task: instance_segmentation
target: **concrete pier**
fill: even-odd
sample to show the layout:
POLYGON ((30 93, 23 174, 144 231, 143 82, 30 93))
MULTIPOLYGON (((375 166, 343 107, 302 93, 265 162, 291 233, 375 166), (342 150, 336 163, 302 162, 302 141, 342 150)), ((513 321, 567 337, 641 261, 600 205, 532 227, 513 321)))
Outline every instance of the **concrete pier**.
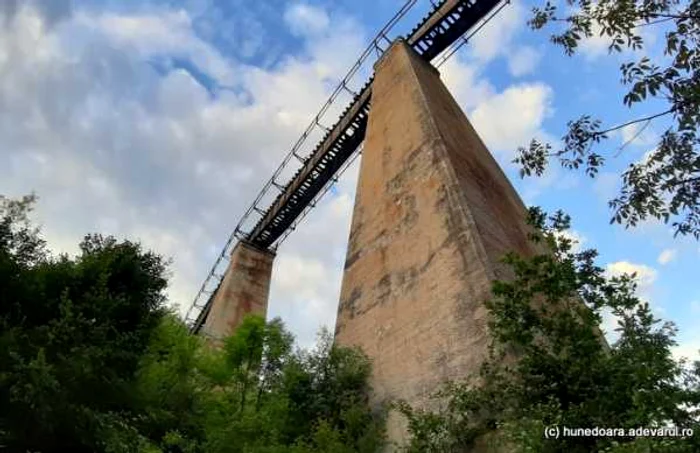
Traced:
POLYGON ((259 249, 241 240, 232 251, 230 259, 230 264, 218 290, 215 294, 211 309, 202 328, 202 334, 210 339, 216 344, 219 340, 233 332, 241 322, 244 316, 250 313, 266 316, 273 263, 275 254, 269 251, 259 249))
MULTIPOLYGON (((404 41, 396 41, 376 65, 368 127, 361 165, 338 313, 335 338, 340 345, 359 345, 373 361, 373 403, 378 406, 395 399, 403 399, 416 406, 430 407, 429 397, 447 379, 460 378, 477 371, 488 349, 487 312, 483 303, 489 296, 493 279, 506 277, 506 271, 499 261, 507 251, 529 252, 524 205, 508 180, 440 79, 437 70, 422 60, 404 41)), ((402 418, 395 414, 388 419, 389 440, 403 442, 406 433, 402 418)))

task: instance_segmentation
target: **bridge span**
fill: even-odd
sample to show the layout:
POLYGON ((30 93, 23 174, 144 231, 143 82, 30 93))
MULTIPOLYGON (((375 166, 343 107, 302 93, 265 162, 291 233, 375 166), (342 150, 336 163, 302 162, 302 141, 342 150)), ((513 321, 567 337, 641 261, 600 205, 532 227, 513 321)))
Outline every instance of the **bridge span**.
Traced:
MULTIPOLYGON (((293 230, 297 223, 314 205, 357 153, 364 140, 372 98, 372 76, 358 93, 353 93, 353 100, 344 110, 339 119, 333 126, 327 129, 325 135, 308 157, 302 157, 297 152, 298 146, 308 135, 313 127, 323 127, 318 123, 319 114, 251 205, 230 237, 199 291, 185 317, 193 332, 199 332, 207 319, 215 296, 220 287, 229 253, 236 241, 243 240, 248 244, 261 250, 275 250, 277 245, 293 230), (298 160, 298 168, 291 179, 285 184, 281 184, 276 180, 283 168, 298 160), (259 214, 259 219, 251 231, 243 231, 243 222, 252 214, 259 214), (268 206, 260 206, 262 198, 271 191, 278 191, 276 198, 268 206)), ((461 40, 466 41, 465 34, 471 30, 473 34, 487 21, 509 2, 501 0, 444 0, 436 3, 430 12, 411 32, 405 40, 424 61, 432 62, 443 53, 447 53, 461 40)), ((382 40, 391 43, 386 34, 417 0, 412 0, 407 3, 376 37, 320 112, 324 113, 340 90, 350 91, 345 82, 355 74, 364 60, 372 50, 383 51, 379 45, 382 40)))

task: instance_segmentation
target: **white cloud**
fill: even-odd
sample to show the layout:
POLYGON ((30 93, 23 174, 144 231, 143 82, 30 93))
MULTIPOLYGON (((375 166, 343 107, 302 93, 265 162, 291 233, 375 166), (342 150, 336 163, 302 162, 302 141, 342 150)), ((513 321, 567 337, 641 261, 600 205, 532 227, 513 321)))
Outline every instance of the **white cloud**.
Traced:
MULTIPOLYGON (((512 160, 518 147, 527 145, 534 138, 551 143, 558 141, 544 131, 543 124, 553 113, 554 92, 550 86, 541 82, 511 84, 499 91, 482 73, 489 62, 498 57, 506 57, 511 73, 518 76, 526 74, 534 70, 541 56, 538 51, 528 46, 513 45, 514 38, 523 27, 525 11, 521 3, 516 1, 505 9, 470 41, 469 51, 455 55, 440 68, 442 78, 454 97, 466 113, 469 119, 489 149, 504 168, 513 168, 512 160)), ((530 179, 522 190, 522 197, 530 203, 547 188, 560 185, 562 189, 578 184, 575 176, 567 177, 554 165, 543 177, 530 179)))
MULTIPOLYGON (((559 165, 551 165, 547 167, 542 175, 536 178, 529 178, 520 181, 522 185, 519 189, 520 195, 526 205, 538 205, 537 197, 545 193, 553 191, 562 191, 569 190, 579 185, 581 180, 580 175, 563 170, 559 165)), ((542 131, 538 131, 536 137, 543 141, 547 141, 555 146, 555 142, 547 134, 542 131)), ((501 159, 501 165, 505 166, 508 165, 514 166, 509 159, 501 159)))
POLYGON ((509 53, 508 64, 510 73, 514 76, 517 77, 532 73, 535 69, 542 57, 542 53, 529 46, 519 46, 509 53))
MULTIPOLYGON (((269 68, 253 67, 221 54, 213 45, 199 37, 187 12, 166 9, 137 14, 77 11, 58 27, 49 28, 37 8, 25 5, 5 18, 0 11, 0 121, 0 193, 15 197, 35 190, 40 197, 36 215, 53 250, 74 253, 83 234, 94 231, 141 240, 146 246, 174 259, 169 299, 186 309, 239 216, 329 94, 329 80, 338 79, 364 43, 364 31, 348 19, 338 18, 318 41, 306 41, 302 51, 269 68), (156 58, 182 58, 230 90, 212 93, 186 68, 166 67, 166 74, 158 73, 150 63, 156 58), (334 52, 340 39, 346 52, 334 52)), ((338 193, 324 201, 280 250, 270 303, 270 315, 281 314, 303 344, 311 342, 320 325, 333 326, 343 263, 354 183, 341 183, 338 193), (305 290, 296 293, 294 281, 302 282, 305 290)))
MULTIPOLYGON (((186 10, 168 11, 157 13, 130 15, 122 15, 114 13, 106 13, 97 15, 82 13, 76 15, 75 22, 99 36, 103 36, 113 44, 130 53, 135 53, 144 59, 162 55, 177 56, 188 59, 222 84, 231 85, 236 82, 237 67, 217 50, 194 33, 192 19, 186 10)), ((90 45, 92 38, 81 45, 90 45)))
POLYGON ((515 0, 508 5, 489 23, 470 39, 468 54, 471 60, 480 65, 486 64, 500 57, 506 58, 511 75, 518 77, 532 73, 542 57, 542 53, 530 46, 514 44, 517 36, 525 27, 527 12, 521 1, 515 0))
POLYGON ((459 55, 455 55, 443 65, 440 69, 441 78, 450 91, 453 96, 464 110, 469 111, 481 104, 496 94, 496 90, 489 81, 482 77, 476 64, 471 63, 466 63, 459 55))
POLYGON ((610 276, 617 276, 636 274, 636 280, 641 287, 653 285, 657 277, 657 271, 646 265, 633 263, 626 261, 617 261, 607 265, 606 270, 610 276))
POLYGON ((683 341, 679 341, 678 345, 672 348, 672 353, 675 359, 678 360, 685 358, 687 361, 691 362, 700 360, 700 338, 694 338, 687 340, 683 341))
MULTIPOLYGON (((455 54, 439 68, 443 80, 494 157, 507 172, 514 169, 513 159, 518 147, 528 145, 533 138, 550 143, 557 143, 556 139, 543 130, 544 121, 553 114, 554 92, 550 86, 540 81, 507 85, 497 89, 483 74, 490 62, 500 58, 505 59, 511 75, 517 77, 532 73, 542 57, 541 52, 531 46, 523 45, 516 39, 525 26, 527 10, 519 0, 515 0, 507 5, 498 15, 471 38, 464 52, 455 54)), ((557 187, 565 189, 578 184, 578 177, 564 174, 554 165, 543 177, 530 179, 520 187, 521 195, 526 201, 535 203, 535 198, 548 188, 557 187)))
POLYGON ((293 255, 282 255, 275 262, 277 269, 275 272, 277 285, 279 290, 303 299, 314 299, 319 297, 319 291, 315 283, 328 280, 328 271, 319 260, 307 259, 293 255))
POLYGON ((505 153, 508 157, 512 157, 517 147, 525 145, 534 137, 543 135, 541 128, 544 121, 552 112, 551 104, 554 91, 547 85, 542 83, 528 83, 510 86, 502 92, 489 98, 480 104, 471 112, 470 119, 489 148, 496 153, 505 153), (498 121, 493 120, 498 117, 498 121))
POLYGON ((328 194, 308 216, 282 246, 273 273, 273 283, 269 316, 279 316, 284 319, 297 335, 300 345, 309 346, 314 343, 316 330, 296 326, 326 326, 333 332, 340 292, 347 240, 349 233, 356 182, 359 169, 358 159, 340 179, 333 192, 328 194))
POLYGON ((571 248, 572 252, 576 253, 581 252, 584 244, 587 240, 583 235, 575 230, 565 230, 556 234, 559 237, 571 241, 571 248))
POLYGON ((664 249, 660 254, 657 260, 659 264, 664 265, 668 264, 669 263, 674 260, 675 260, 677 254, 677 250, 675 249, 664 249))
MULTIPOLYGON (((654 285, 658 275, 656 270, 644 264, 633 263, 628 261, 617 261, 607 265, 605 269, 607 278, 636 274, 635 280, 637 284, 637 296, 643 301, 649 303, 652 310, 656 316, 662 316, 666 310, 654 301, 654 285)), ((618 318, 609 310, 603 310, 602 316, 603 318, 601 326, 609 342, 614 342, 619 338, 619 334, 615 330, 618 326, 618 318)))
POLYGON ((471 38, 469 54, 477 60, 483 63, 490 61, 499 56, 503 56, 508 52, 511 43, 518 31, 524 27, 525 23, 525 8, 519 0, 515 0, 504 8, 490 23, 485 26, 475 35, 471 38))
POLYGON ((601 36, 602 27, 596 22, 594 22, 591 31, 593 36, 582 39, 579 43, 579 49, 586 59, 593 60, 608 54, 608 49, 610 42, 609 36, 603 35, 601 36))
POLYGON ((286 22, 294 34, 301 35, 316 35, 325 31, 329 27, 330 19, 324 10, 304 3, 297 3, 289 6, 285 12, 284 17, 286 22))
POLYGON ((27 8, 31 8, 40 19, 43 26, 50 29, 72 14, 72 0, 3 0, 0 4, 0 17, 7 18, 8 21, 14 19, 18 13, 27 8))
MULTIPOLYGON (((624 275, 629 275, 636 274, 635 279, 637 286, 637 295, 645 302, 653 303, 653 287, 658 275, 656 270, 644 264, 633 263, 628 261, 619 261, 611 263, 606 266, 606 272, 608 277, 618 277, 624 275)), ((658 304, 654 304, 655 311, 663 312, 663 310, 658 304)))
POLYGON ((648 146, 654 144, 657 138, 653 131, 648 128, 641 129, 645 126, 639 123, 635 123, 624 127, 619 131, 620 133, 622 145, 631 145, 648 146))

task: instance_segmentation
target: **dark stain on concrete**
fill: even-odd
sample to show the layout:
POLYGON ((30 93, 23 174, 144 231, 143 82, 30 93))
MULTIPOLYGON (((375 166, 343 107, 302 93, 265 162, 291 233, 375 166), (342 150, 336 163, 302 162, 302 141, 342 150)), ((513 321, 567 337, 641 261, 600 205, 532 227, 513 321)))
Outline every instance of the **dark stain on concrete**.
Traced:
POLYGON ((455 238, 454 236, 448 236, 439 246, 431 250, 425 263, 419 268, 418 273, 421 274, 425 272, 429 267, 435 258, 438 253, 442 250, 450 246, 454 242, 455 238))
POLYGON ((388 146, 388 145, 383 148, 382 153, 382 166, 384 171, 387 171, 392 160, 392 150, 391 146, 388 146))
POLYGON ((403 198, 402 203, 405 209, 405 213, 402 221, 405 226, 410 227, 416 223, 419 215, 417 209, 417 201, 415 195, 408 195, 403 198))
POLYGON ((377 285, 377 290, 378 294, 377 298, 380 303, 384 304, 387 300, 391 294, 391 278, 390 274, 385 274, 380 280, 377 285))
POLYGON ((403 270, 402 270, 396 274, 396 283, 401 289, 398 293, 404 293, 413 290, 417 284, 419 273, 415 266, 412 266, 403 270))
POLYGON ((348 254, 344 267, 345 270, 348 270, 362 255, 361 250, 348 254))
POLYGON ((455 317, 461 320, 469 318, 473 316, 474 308, 474 297, 471 291, 467 290, 463 290, 457 297, 456 310, 455 317))
POLYGON ((385 187, 387 193, 397 193, 401 190, 405 183, 405 172, 401 172, 386 182, 385 187))
POLYGON ((350 319, 354 318, 357 313, 357 309, 356 304, 357 300, 362 296, 362 291, 360 287, 355 287, 352 291, 348 299, 340 302, 339 307, 339 311, 348 311, 350 319))
POLYGON ((423 145, 421 145, 414 150, 410 152, 406 158, 406 164, 405 164, 409 169, 413 169, 415 168, 416 160, 423 155, 423 151, 427 148, 423 145))

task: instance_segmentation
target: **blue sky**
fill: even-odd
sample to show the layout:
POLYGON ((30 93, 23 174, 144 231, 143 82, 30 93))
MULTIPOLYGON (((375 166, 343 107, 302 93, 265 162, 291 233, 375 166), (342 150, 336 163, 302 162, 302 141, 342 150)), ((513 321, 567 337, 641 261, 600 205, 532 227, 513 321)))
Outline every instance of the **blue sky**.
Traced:
MULTIPOLYGON (((0 15, 0 193, 13 197, 35 190, 40 198, 36 215, 53 250, 72 253, 83 234, 95 231, 138 239, 173 259, 170 300, 186 308, 238 218, 369 40, 404 2, 399 0, 354 0, 318 1, 268 0, 263 2, 198 0, 128 1, 102 0, 36 0, 28 2, 2 2, 0 15)), ((609 56, 601 39, 588 40, 575 57, 567 57, 548 43, 547 34, 529 31, 525 24, 532 1, 514 1, 440 70, 445 81, 526 202, 551 210, 561 208, 573 216, 574 235, 600 251, 600 264, 611 272, 638 271, 641 293, 662 317, 675 321, 680 329, 678 354, 691 355, 700 347, 700 289, 692 283, 699 275, 700 244, 689 238, 674 239, 669 227, 650 221, 632 230, 610 225, 607 201, 615 195, 620 170, 652 149, 663 124, 652 124, 623 150, 618 148, 637 132, 630 127, 612 135, 605 147, 614 157, 596 180, 555 167, 544 178, 521 180, 511 163, 515 149, 535 137, 555 140, 563 134, 566 122, 586 112, 598 115, 606 126, 618 124, 633 116, 655 111, 652 105, 631 112, 623 107, 618 64, 635 55, 609 56)), ((310 344, 320 326, 333 326, 358 168, 354 167, 281 248, 276 261, 269 313, 282 317, 304 345, 310 344)), ((407 32, 430 7, 429 0, 420 0, 392 36, 407 32)), ((660 30, 652 27, 643 31, 653 56, 660 58, 660 30)))

